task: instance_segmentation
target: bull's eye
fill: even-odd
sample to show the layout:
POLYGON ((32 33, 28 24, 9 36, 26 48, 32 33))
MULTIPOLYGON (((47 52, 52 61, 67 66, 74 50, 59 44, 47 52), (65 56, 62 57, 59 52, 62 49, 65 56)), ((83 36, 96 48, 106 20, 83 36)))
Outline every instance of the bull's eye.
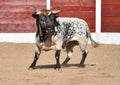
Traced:
POLYGON ((42 22, 44 22, 44 20, 42 19, 39 20, 42 22))

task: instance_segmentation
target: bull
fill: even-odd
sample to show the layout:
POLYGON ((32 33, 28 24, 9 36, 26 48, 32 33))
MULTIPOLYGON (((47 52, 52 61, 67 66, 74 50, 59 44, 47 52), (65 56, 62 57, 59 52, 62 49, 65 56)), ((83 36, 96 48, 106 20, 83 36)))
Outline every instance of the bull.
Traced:
POLYGON ((29 68, 30 68, 34 69, 36 65, 37 60, 38 60, 42 50, 48 51, 49 50, 53 50, 53 48, 56 52, 55 53, 56 64, 55 65, 55 69, 60 69, 61 67, 60 60, 59 62, 60 57, 60 53, 62 48, 65 48, 67 53, 67 56, 65 60, 62 64, 63 66, 66 65, 71 58, 73 54, 73 47, 77 45, 80 47, 82 54, 82 58, 80 62, 80 67, 85 67, 85 64, 84 64, 87 54, 86 46, 87 46, 89 38, 91 41, 91 43, 93 47, 97 47, 97 43, 92 39, 88 25, 83 19, 75 18, 66 18, 68 17, 62 18, 57 15, 62 11, 60 10, 43 10, 37 11, 39 10, 34 10, 33 14, 32 15, 36 20, 37 30, 36 35, 35 52, 34 60, 33 61, 29 68))

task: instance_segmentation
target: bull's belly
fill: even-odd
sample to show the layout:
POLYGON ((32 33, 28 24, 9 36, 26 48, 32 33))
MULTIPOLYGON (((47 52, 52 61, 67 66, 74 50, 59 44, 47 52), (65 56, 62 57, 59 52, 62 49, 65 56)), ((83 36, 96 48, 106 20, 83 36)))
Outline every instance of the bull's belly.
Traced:
POLYGON ((47 51, 51 50, 55 50, 56 47, 54 43, 49 41, 45 41, 47 42, 43 43, 42 48, 42 50, 47 51))
POLYGON ((55 45, 47 46, 43 45, 42 48, 43 51, 48 51, 57 49, 56 48, 56 46, 55 45))

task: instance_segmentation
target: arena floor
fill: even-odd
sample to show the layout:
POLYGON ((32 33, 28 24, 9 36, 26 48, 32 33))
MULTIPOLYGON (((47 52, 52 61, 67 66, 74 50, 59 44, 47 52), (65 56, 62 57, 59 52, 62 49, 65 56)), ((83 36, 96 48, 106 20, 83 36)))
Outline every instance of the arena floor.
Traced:
MULTIPOLYGON (((75 47, 74 50, 74 54, 72 58, 66 67, 61 67, 63 68, 59 71, 57 71, 54 69, 55 59, 54 55, 55 53, 54 51, 42 52, 42 53, 39 60, 38 61, 35 70, 28 70, 29 65, 30 65, 33 60, 34 52, 34 44, 25 44, 7 43, 0 43, 0 85, 120 85, 120 45, 100 45, 98 46, 100 47, 94 48, 90 45, 88 45, 88 52, 89 52, 85 63, 87 67, 83 68, 78 67, 79 64, 81 59, 81 52, 79 49, 79 47, 75 47)), ((66 57, 66 52, 62 51, 61 54, 60 62, 62 63, 66 57)))

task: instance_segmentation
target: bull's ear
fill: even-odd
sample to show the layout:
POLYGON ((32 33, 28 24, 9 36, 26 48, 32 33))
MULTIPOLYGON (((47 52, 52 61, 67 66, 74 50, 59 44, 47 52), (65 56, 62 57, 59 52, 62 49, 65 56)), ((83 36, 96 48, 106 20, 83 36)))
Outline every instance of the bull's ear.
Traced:
POLYGON ((41 13, 41 11, 39 11, 35 8, 32 14, 33 19, 34 18, 38 18, 38 17, 41 13))
POLYGON ((32 14, 33 19, 34 18, 37 18, 38 14, 37 16, 36 13, 37 9, 35 8, 32 14))
POLYGON ((57 14, 61 12, 63 10, 60 9, 58 10, 52 10, 50 11, 54 14, 57 14))

